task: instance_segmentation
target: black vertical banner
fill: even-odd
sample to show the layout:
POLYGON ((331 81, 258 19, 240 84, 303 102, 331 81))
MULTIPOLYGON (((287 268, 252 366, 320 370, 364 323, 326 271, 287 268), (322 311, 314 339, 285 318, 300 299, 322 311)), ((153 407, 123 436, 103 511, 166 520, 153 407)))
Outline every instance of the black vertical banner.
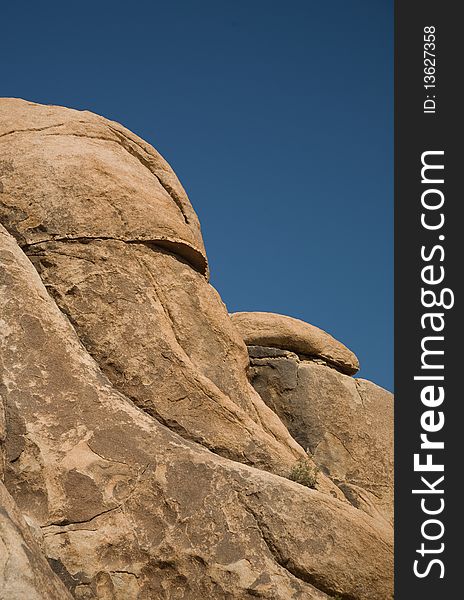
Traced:
POLYGON ((464 132, 462 116, 463 24, 459 16, 461 3, 447 1, 396 1, 395 12, 395 382, 395 507, 395 600, 438 600, 458 597, 462 575, 462 559, 464 466, 462 462, 464 442, 463 392, 464 366, 461 339, 464 334, 460 282, 463 277, 464 220, 463 211, 464 152, 460 147, 464 132))

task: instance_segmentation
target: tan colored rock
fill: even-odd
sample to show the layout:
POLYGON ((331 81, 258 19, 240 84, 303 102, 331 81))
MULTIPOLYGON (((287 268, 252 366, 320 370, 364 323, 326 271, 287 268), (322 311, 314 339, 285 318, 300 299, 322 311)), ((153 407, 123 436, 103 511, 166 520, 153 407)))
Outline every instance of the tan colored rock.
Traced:
POLYGON ((0 600, 72 600, 71 596, 58 576, 54 573, 30 531, 28 526, 2 482, 0 480, 0 600))
POLYGON ((295 353, 322 359, 340 371, 349 375, 355 374, 359 369, 359 362, 355 354, 326 332, 314 326, 294 318, 278 314, 262 312, 239 312, 231 314, 232 321, 239 331, 247 345, 252 345, 278 348, 295 352, 295 353))
POLYGON ((387 527, 362 512, 327 495, 281 478, 218 456, 168 430, 115 389, 83 347, 73 329, 48 294, 34 268, 11 237, 3 231, 0 235, 2 282, 0 309, 3 321, 1 344, 7 414, 7 459, 6 486, 31 523, 43 532, 45 553, 76 599, 126 600, 130 598, 181 600, 250 598, 322 600, 337 595, 353 599, 386 600, 392 598, 392 537, 387 527), (10 430, 9 422, 19 422, 10 430))
POLYGON ((120 125, 89 112, 36 104, 17 99, 0 99, 0 220, 22 245, 57 239, 107 238, 152 243, 171 249, 187 260, 200 272, 207 273, 207 264, 198 219, 185 192, 171 168, 153 147, 120 125))
MULTIPOLYGON (((153 148, 119 125, 90 113, 8 99, 0 101, 0 148, 5 158, 1 164, 0 218, 37 266, 46 285, 75 327, 85 346, 117 388, 130 397, 138 406, 186 438, 197 441, 218 454, 286 476, 304 452, 277 417, 250 386, 246 376, 248 357, 244 342, 232 324, 221 299, 205 278, 206 261, 198 221, 183 189, 169 166, 153 148), (199 248, 198 256, 191 253, 199 248)), ((318 479, 317 488, 342 498, 342 493, 323 474, 318 479)))
POLYGON ((278 418, 265 404, 249 383, 246 376, 248 357, 246 348, 229 319, 227 311, 215 290, 186 263, 166 251, 137 244, 126 244, 120 241, 104 240, 86 243, 37 244, 29 253, 44 282, 62 310, 70 319, 85 346, 117 388, 129 397, 141 408, 184 437, 198 442, 217 453, 233 459, 284 475, 288 474, 295 461, 304 454, 278 418))
MULTIPOLYGON (((0 392, 0 481, 4 480, 3 479, 4 471, 4 444, 6 437, 6 423, 5 412, 3 403, 0 392)), ((2 326, 0 319, 0 327, 2 326)))
MULTIPOLYGON (((5 407, 0 413, 0 439, 6 485, 56 573, 76 600, 250 598, 323 600, 338 595, 355 600, 386 600, 392 597, 392 532, 377 510, 367 510, 371 492, 355 485, 346 457, 333 459, 333 445, 319 444, 315 459, 332 478, 320 471, 313 490, 287 480, 296 462, 306 455, 277 415, 251 386, 246 375, 249 362, 246 345, 216 291, 206 282, 207 266, 198 220, 175 174, 154 149, 121 126, 90 113, 8 99, 0 101, 0 219, 16 240, 0 226, 0 313, 2 317, 0 343, 5 407)), ((281 322, 280 339, 304 348, 297 352, 351 373, 358 362, 349 350, 316 328, 291 330, 285 317, 270 315, 281 322)), ((321 411, 329 432, 334 431, 328 414, 321 411)), ((287 357, 288 351, 274 349, 275 356, 287 357)), ((34 568, 26 567, 29 580, 34 568)))
POLYGON ((374 516, 381 516, 389 522, 393 523, 393 397, 391 393, 368 381, 349 377, 338 372, 334 369, 309 361, 301 361, 294 353, 284 352, 276 356, 273 348, 250 347, 251 364, 250 377, 254 386, 271 409, 276 412, 287 426, 293 437, 305 448, 309 450, 315 462, 345 494, 348 500, 355 506, 374 516))

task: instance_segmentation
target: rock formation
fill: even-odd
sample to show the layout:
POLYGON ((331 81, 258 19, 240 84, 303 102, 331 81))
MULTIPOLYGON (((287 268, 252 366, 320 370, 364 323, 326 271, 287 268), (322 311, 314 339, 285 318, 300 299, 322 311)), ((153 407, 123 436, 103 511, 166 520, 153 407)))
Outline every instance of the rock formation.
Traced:
POLYGON ((247 343, 251 362, 250 379, 264 401, 281 419, 295 440, 305 448, 318 466, 344 493, 351 503, 373 516, 380 516, 393 524, 393 441, 392 394, 366 380, 352 378, 342 373, 357 372, 359 362, 355 355, 324 331, 289 317, 266 313, 236 313, 231 315, 233 323, 237 325, 247 343))
POLYGON ((391 395, 371 383, 349 377, 359 366, 353 353, 324 332, 294 319, 262 313, 238 313, 231 318, 217 293, 208 282, 208 267, 198 219, 172 169, 151 146, 121 126, 91 113, 3 98, 0 102, 0 308, 2 381, 0 411, 1 464, 0 579, 0 599, 35 598, 101 600, 305 599, 384 600, 392 597, 392 532, 391 395), (314 474, 310 488, 292 475, 299 464, 314 474))
POLYGON ((356 374, 359 369, 359 362, 355 354, 326 332, 314 326, 291 317, 261 312, 239 312, 231 315, 233 323, 239 330, 246 344, 250 346, 259 346, 285 349, 306 357, 323 361, 343 373, 350 375, 356 374))

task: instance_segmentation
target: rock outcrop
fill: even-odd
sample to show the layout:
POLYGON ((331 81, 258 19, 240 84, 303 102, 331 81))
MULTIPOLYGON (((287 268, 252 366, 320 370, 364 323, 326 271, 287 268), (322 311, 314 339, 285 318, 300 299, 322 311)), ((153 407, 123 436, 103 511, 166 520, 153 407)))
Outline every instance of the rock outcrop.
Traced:
POLYGON ((269 406, 284 422, 292 435, 308 452, 320 469, 333 480, 353 505, 376 517, 382 517, 392 524, 393 520, 393 399, 392 394, 368 381, 349 377, 323 364, 309 360, 302 360, 294 353, 251 345, 249 349, 251 361, 250 377, 256 389, 269 406))
POLYGON ((14 232, 21 245, 30 245, 50 240, 119 239, 128 242, 155 243, 168 249, 175 247, 177 255, 182 256, 201 272, 207 272, 207 262, 198 219, 179 181, 167 163, 151 146, 120 125, 87 111, 79 111, 53 106, 45 106, 14 99, 2 99, 0 104, 1 174, 3 190, 0 215, 4 226, 14 232))
MULTIPOLYGON (((360 487, 368 498, 387 485, 380 467, 367 469, 389 434, 387 429, 361 449, 362 430, 384 398, 365 383, 370 411, 350 414, 354 380, 324 365, 308 365, 336 375, 337 412, 332 414, 323 406, 327 399, 324 377, 298 389, 298 402, 267 375, 267 357, 249 359, 246 343, 251 343, 208 282, 207 262, 197 217, 173 171, 151 146, 119 125, 90 113, 8 99, 0 101, 0 286, 2 397, 0 408, 1 476, 5 485, 0 494, 8 525, 0 524, 1 540, 13 562, 23 565, 23 580, 11 576, 0 561, 0 599, 21 600, 25 597, 128 600, 228 598, 383 600, 392 598, 392 530, 381 504, 362 503, 354 490, 360 487), (358 418, 353 464, 330 446, 339 416, 341 430, 358 418), (289 479, 295 465, 302 462, 320 470, 311 489, 289 479), (292 401, 296 406, 295 423, 287 418, 292 401), (301 407, 310 391, 311 413, 301 407), (308 420, 317 414, 320 421, 315 429, 308 420)), ((301 354, 318 355, 335 367, 350 373, 357 363, 355 356, 328 335, 308 326, 294 336, 301 354)), ((283 360, 303 368, 306 360, 286 352, 293 330, 282 328, 283 360)))
POLYGON ((354 375, 359 369, 359 362, 355 354, 326 332, 312 325, 291 317, 271 313, 259 312, 239 312, 231 314, 232 321, 238 329, 247 345, 252 345, 285 349, 307 357, 316 358, 326 362, 343 373, 354 375))

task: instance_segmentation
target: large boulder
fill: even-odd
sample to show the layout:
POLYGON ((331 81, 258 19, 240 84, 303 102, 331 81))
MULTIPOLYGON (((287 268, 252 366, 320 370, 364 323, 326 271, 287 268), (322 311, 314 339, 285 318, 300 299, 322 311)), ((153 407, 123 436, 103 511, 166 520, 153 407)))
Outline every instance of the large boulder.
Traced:
POLYGON ((288 316, 264 312, 239 312, 231 314, 232 321, 239 331, 246 344, 290 350, 300 355, 320 359, 342 372, 352 376, 359 370, 359 362, 355 354, 340 342, 324 331, 312 325, 288 316))
POLYGON ((0 218, 3 225, 25 246, 49 240, 118 239, 128 242, 154 243, 174 250, 204 274, 208 268, 198 219, 181 184, 170 167, 154 148, 119 124, 89 112, 54 106, 46 106, 17 99, 0 99, 0 167, 1 187, 0 218))
MULTIPOLYGON (((199 223, 185 193, 170 167, 151 146, 119 125, 90 113, 8 99, 0 101, 0 221, 0 298, 1 332, 0 475, 5 485, 4 504, 19 528, 16 538, 7 537, 8 552, 24 567, 24 581, 35 582, 28 592, 15 592, 16 578, 4 575, 2 593, 9 600, 21 600, 40 592, 40 573, 50 576, 50 591, 43 587, 42 597, 54 599, 55 588, 78 600, 180 600, 217 599, 322 600, 338 596, 352 600, 389 600, 392 596, 392 530, 380 511, 368 511, 354 496, 355 482, 342 457, 337 465, 321 442, 310 457, 304 449, 308 440, 293 425, 277 405, 271 405, 263 387, 261 396, 248 381, 249 357, 243 337, 209 280, 199 223), (289 480, 301 464, 315 475, 308 486, 289 480), (23 562, 24 546, 40 559, 23 562), (26 546, 16 544, 23 536, 26 546)), ((324 369, 352 372, 358 362, 349 351, 326 334, 294 331, 299 361, 322 361, 324 369)), ((321 407, 321 425, 312 438, 336 430, 321 407)), ((292 338, 292 324, 276 343, 276 347, 292 338)), ((348 423, 349 411, 339 413, 348 423)))
MULTIPOLYGON (((249 384, 245 371, 248 360, 246 348, 218 295, 205 279, 206 261, 198 220, 184 191, 170 167, 151 146, 121 126, 89 112, 29 103, 19 100, 0 100, 0 147, 3 158, 1 164, 0 219, 35 264, 58 305, 74 325, 83 343, 116 387, 125 393, 139 406, 171 428, 225 456, 284 475, 304 452, 249 384)), ((341 496, 335 487, 321 477, 320 485, 341 496)))
POLYGON ((44 553, 76 599, 126 600, 130 598, 180 600, 251 598, 324 600, 337 595, 355 599, 384 600, 392 598, 392 535, 382 522, 335 498, 269 473, 221 457, 169 430, 114 388, 82 345, 72 326, 48 294, 35 269, 11 236, 4 231, 0 235, 0 253, 3 282, 0 308, 4 324, 1 348, 4 373, 7 429, 6 448, 7 457, 5 483, 29 523, 42 534, 44 553))

